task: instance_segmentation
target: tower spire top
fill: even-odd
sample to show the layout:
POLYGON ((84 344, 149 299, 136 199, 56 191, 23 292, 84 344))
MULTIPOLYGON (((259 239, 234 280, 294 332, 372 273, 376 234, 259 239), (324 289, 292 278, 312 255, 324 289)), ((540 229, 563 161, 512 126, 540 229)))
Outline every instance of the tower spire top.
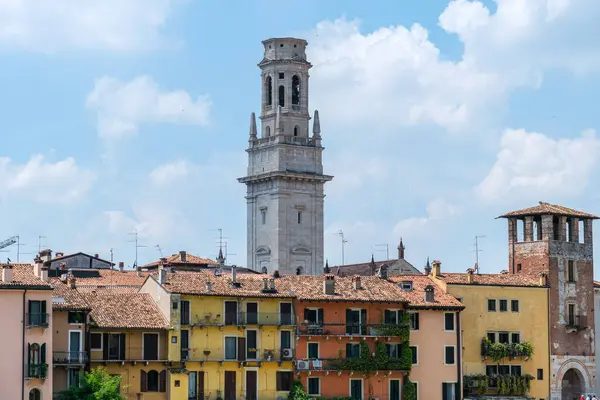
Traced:
POLYGON ((402 236, 400 239, 400 242, 397 249, 398 249, 398 259, 404 259, 405 253, 405 245, 404 247, 402 236))
POLYGON ((281 108, 280 104, 277 108, 276 118, 275 125, 276 134, 278 134, 282 132, 283 131, 281 123, 281 108))
POLYGON ((250 122, 250 130, 249 135, 251 140, 253 140, 257 138, 257 129, 255 113, 253 112, 251 113, 250 122))
POLYGON ((315 110, 314 114, 313 129, 313 133, 315 137, 320 137, 321 130, 320 127, 320 123, 319 114, 318 110, 315 110))

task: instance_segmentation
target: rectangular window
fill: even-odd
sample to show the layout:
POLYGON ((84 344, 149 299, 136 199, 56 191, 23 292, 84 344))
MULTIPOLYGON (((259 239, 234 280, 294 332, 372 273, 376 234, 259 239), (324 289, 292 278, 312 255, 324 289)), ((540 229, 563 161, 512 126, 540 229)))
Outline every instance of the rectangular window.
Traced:
POLYGON ((510 375, 510 366, 508 365, 499 365, 498 368, 498 373, 501 375, 510 375))
POLYGON ((488 299, 488 312, 495 312, 496 310, 496 300, 494 299, 488 299))
POLYGON ((284 72, 280 72, 278 73, 279 79, 284 79, 284 72))
POLYGON ((511 343, 518 344, 516 343, 520 343, 520 333, 511 333, 511 343))
POLYGON ((308 380, 308 394, 317 396, 320 395, 320 379, 317 377, 309 377, 308 380))
POLYGON ((498 342, 501 343, 507 344, 510 343, 510 336, 508 332, 499 332, 498 335, 498 342))
POLYGON ((125 334, 107 334, 109 333, 103 335, 103 360, 126 360, 125 348, 125 334))
POLYGON ((410 313, 410 325, 412 330, 419 330, 419 313, 417 312, 413 312, 415 313, 410 313))
POLYGON ((71 324, 81 324, 85 323, 85 313, 81 312, 75 312, 69 311, 68 314, 68 323, 71 324))
POLYGON ((543 370, 543 369, 537 369, 537 380, 543 380, 543 375, 544 377, 543 370))
POLYGON ((575 326, 576 324, 576 318, 575 314, 576 314, 575 308, 576 310, 575 304, 571 304, 568 304, 568 322, 567 324, 571 326, 575 326))
POLYGON ((309 325, 322 325, 323 323, 323 317, 324 313, 322 308, 316 309, 311 309, 305 308, 304 311, 304 319, 307 323, 309 325))
POLYGON ((102 334, 100 333, 91 333, 90 336, 90 350, 95 351, 101 351, 102 349, 102 334))
POLYGON ((297 214, 297 223, 300 224, 301 224, 302 220, 302 214, 303 213, 299 212, 297 214))
POLYGON ((507 312, 508 310, 508 302, 506 299, 503 299, 499 300, 499 311, 502 312, 507 312))
POLYGON ((363 387, 363 383, 362 379, 350 379, 350 390, 349 397, 353 400, 363 400, 363 394, 364 392, 363 387))
POLYGON ((418 400, 419 398, 419 386, 418 382, 411 382, 414 384, 416 395, 416 399, 414 400, 418 400))
POLYGON ((293 381, 293 372, 291 371, 277 371, 276 374, 276 390, 279 391, 290 391, 293 381))
POLYGON ((67 386, 68 388, 75 387, 79 387, 80 383, 80 370, 71 368, 68 371, 67 382, 67 386))
POLYGON ((397 359, 400 357, 400 345, 396 343, 392 343, 394 344, 386 344, 386 347, 387 353, 390 358, 397 359))
POLYGON ((181 338, 180 342, 181 356, 181 360, 188 360, 189 358, 189 330, 181 330, 181 338))
POLYGON ((266 222, 266 210, 262 210, 261 213, 261 223, 264 225, 266 222))
POLYGON ((35 300, 29 300, 28 305, 28 326, 44 326, 48 325, 48 317, 46 313, 46 300, 41 301, 35 300))
POLYGON ((568 260, 567 275, 568 275, 567 278, 568 282, 576 282, 576 276, 574 262, 573 260, 568 260))
POLYGON ((367 309, 346 309, 346 333, 352 335, 367 335, 367 309))
POLYGON ((511 300, 511 311, 514 312, 519 312, 519 300, 511 300))
POLYGON ((180 320, 180 324, 183 325, 189 325, 190 323, 190 302, 186 300, 182 300, 181 303, 180 320))
POLYGON ((247 358, 248 359, 257 359, 258 357, 257 342, 258 342, 257 337, 258 339, 258 331, 256 330, 247 330, 246 332, 247 358))
POLYGON ((225 325, 237 325, 238 312, 238 308, 237 307, 238 303, 235 301, 225 301, 225 325))
POLYGON ((292 303, 289 303, 285 302, 287 303, 280 303, 279 324, 282 325, 291 325, 292 323, 292 303))
POLYGON ((454 313, 446 313, 444 314, 445 322, 445 331, 453 331, 455 330, 454 325, 454 313))
POLYGON ((494 332, 488 332, 487 334, 487 338, 489 339, 491 343, 496 343, 496 333, 494 332))
POLYGON ((258 303, 253 302, 250 302, 246 303, 246 323, 251 325, 254 324, 258 324, 258 303))
POLYGON ((521 376, 522 374, 522 367, 519 365, 512 365, 511 368, 511 375, 516 376, 521 376))
POLYGON ((456 398, 456 383, 451 383, 445 382, 443 383, 442 384, 442 400, 455 400, 456 398))
POLYGON ((150 360, 150 361, 159 359, 158 355, 159 333, 143 333, 143 359, 146 360, 150 360))
POLYGON ((412 363, 413 365, 417 365, 418 363, 418 350, 416 346, 411 346, 408 348, 410 348, 412 355, 412 363))
POLYGON ((280 334, 280 347, 283 348, 290 348, 292 347, 291 342, 292 344, 291 331, 281 331, 280 334))
POLYGON ((455 346, 445 346, 445 364, 448 365, 454 365, 455 363, 455 346))
POLYGON ((237 337, 225 337, 225 360, 236 360, 237 358, 237 337))
POLYGON ((399 323, 401 315, 402 315, 403 311, 399 310, 385 310, 384 313, 384 324, 389 325, 396 325, 399 323))
POLYGON ((319 343, 308 343, 308 347, 307 351, 308 355, 308 359, 319 359, 319 343))
POLYGON ((360 355, 360 345, 356 343, 349 343, 347 344, 346 345, 346 358, 358 358, 360 355))

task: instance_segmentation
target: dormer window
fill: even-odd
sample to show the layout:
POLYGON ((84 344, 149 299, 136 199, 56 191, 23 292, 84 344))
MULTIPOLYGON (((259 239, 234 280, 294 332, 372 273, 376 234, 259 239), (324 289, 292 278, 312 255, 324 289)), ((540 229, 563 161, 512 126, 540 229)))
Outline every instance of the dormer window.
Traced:
POLYGON ((411 281, 402 281, 400 284, 401 289, 404 290, 409 291, 413 290, 413 282, 411 281))

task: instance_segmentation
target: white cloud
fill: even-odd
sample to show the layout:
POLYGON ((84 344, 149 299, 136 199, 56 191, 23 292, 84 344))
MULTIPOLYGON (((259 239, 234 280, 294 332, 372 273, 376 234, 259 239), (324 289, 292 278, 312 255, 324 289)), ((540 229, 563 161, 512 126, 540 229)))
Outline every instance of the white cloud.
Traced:
POLYGON ((175 162, 161 165, 156 168, 151 172, 149 176, 152 182, 157 185, 162 185, 166 184, 171 183, 175 180, 187 177, 190 173, 190 169, 193 168, 188 162, 184 160, 180 160, 175 162))
POLYGON ((107 139, 117 139, 137 133, 141 124, 162 123, 197 125, 203 126, 208 124, 211 105, 211 101, 208 95, 198 96, 195 100, 184 90, 163 91, 150 76, 139 76, 128 82, 123 82, 117 79, 109 77, 103 77, 97 80, 93 90, 89 94, 86 101, 87 107, 97 113, 97 127, 100 137, 107 139))
POLYGON ((119 51, 143 50, 167 45, 170 41, 163 33, 163 28, 176 3, 180 3, 185 0, 87 0, 83 1, 65 0, 40 1, 36 0, 2 0, 0 4, 0 44, 44 52, 68 49, 110 50, 119 51))
POLYGON ((478 1, 457 0, 451 2, 439 18, 439 24, 447 33, 456 33, 465 49, 457 61, 444 59, 436 45, 429 40, 427 30, 419 24, 381 28, 369 33, 359 31, 359 21, 338 20, 320 22, 310 37, 309 56, 315 67, 312 77, 312 89, 317 107, 327 111, 332 120, 340 120, 351 126, 358 122, 376 127, 383 125, 395 127, 422 124, 433 124, 452 131, 478 130, 479 126, 488 124, 500 115, 509 93, 521 87, 539 87, 546 68, 565 68, 578 73, 600 69, 600 48, 594 38, 600 36, 600 28, 594 16, 600 15, 600 2, 593 0, 497 0, 497 10, 493 13, 478 1))
POLYGON ((427 234, 432 228, 434 224, 461 213, 458 207, 441 198, 438 198, 431 201, 427 204, 426 211, 427 215, 424 217, 413 217, 402 220, 395 224, 393 231, 394 235, 397 236, 413 237, 427 234))
POLYGON ((576 196, 582 194, 588 183, 591 173, 597 165, 600 154, 600 142, 594 131, 586 131, 579 137, 571 139, 553 139, 540 133, 528 132, 523 129, 510 129, 505 131, 502 137, 496 161, 488 174, 476 189, 477 194, 484 200, 491 202, 502 200, 508 198, 520 198, 529 200, 547 196, 576 196))
POLYGON ((70 203, 80 199, 89 191, 94 180, 94 175, 91 171, 80 168, 74 159, 70 157, 55 163, 47 162, 42 155, 33 155, 26 164, 18 164, 7 157, 0 157, 0 186, 4 189, 3 197, 15 195, 30 198, 41 203, 70 203))
POLYGON ((108 225, 108 231, 114 235, 125 235, 132 232, 138 232, 139 238, 152 240, 158 242, 168 239, 172 235, 177 233, 182 228, 181 223, 186 219, 175 211, 162 206, 147 204, 137 204, 132 207, 132 215, 130 216, 122 210, 112 210, 104 212, 108 225))

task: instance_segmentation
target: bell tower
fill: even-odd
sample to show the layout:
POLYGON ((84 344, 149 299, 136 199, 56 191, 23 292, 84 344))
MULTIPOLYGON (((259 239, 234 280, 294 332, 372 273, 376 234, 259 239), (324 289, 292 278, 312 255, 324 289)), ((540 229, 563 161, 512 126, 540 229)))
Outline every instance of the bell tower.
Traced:
POLYGON ((261 70, 262 99, 259 129, 253 112, 251 116, 249 138, 247 176, 237 179, 247 187, 247 267, 258 271, 271 273, 276 270, 283 274, 321 274, 324 263, 324 185, 334 177, 323 174, 321 135, 318 111, 315 110, 311 136, 309 127, 310 119, 308 104, 309 70, 312 66, 306 59, 306 40, 293 38, 274 38, 263 41, 264 57, 258 65, 261 70))

